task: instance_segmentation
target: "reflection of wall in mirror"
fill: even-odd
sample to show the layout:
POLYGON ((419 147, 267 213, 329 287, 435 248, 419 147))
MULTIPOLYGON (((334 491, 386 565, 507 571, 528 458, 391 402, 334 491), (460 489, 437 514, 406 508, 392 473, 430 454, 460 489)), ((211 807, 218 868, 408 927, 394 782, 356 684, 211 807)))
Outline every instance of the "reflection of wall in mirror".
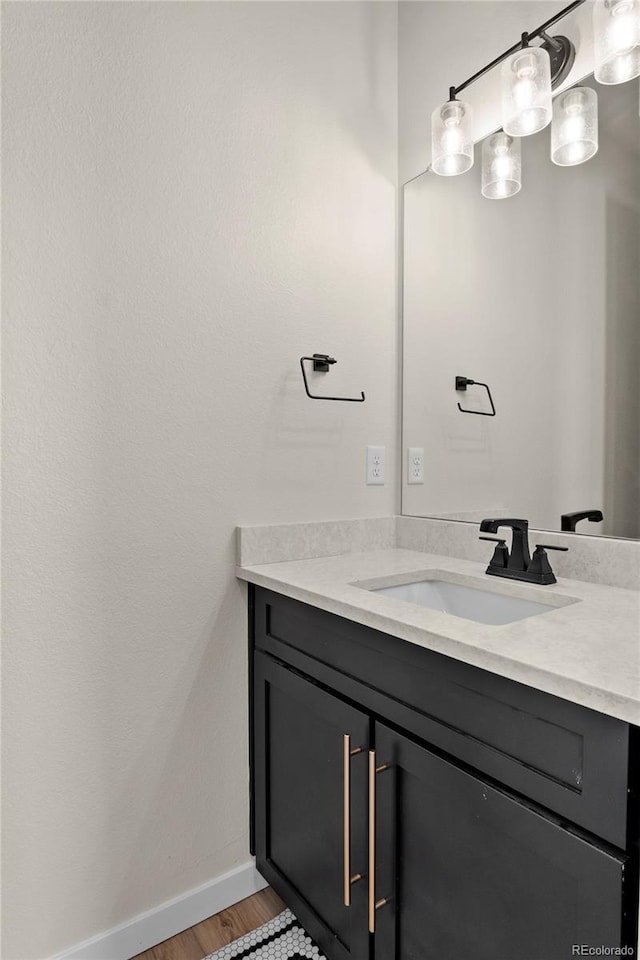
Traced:
POLYGON ((605 519, 604 532, 613 536, 640 538, 640 286, 640 221, 638 205, 620 201, 614 196, 608 198, 606 211, 608 247, 607 252, 605 359, 606 381, 604 404, 605 413, 604 496, 603 508, 605 519))
POLYGON ((425 484, 403 488, 403 513, 473 520, 499 512, 527 516, 535 527, 559 529, 561 513, 587 508, 601 508, 606 516, 603 524, 584 522, 578 531, 628 537, 640 535, 639 441, 640 291, 640 180, 637 85, 599 88, 601 125, 600 150, 595 158, 580 167, 558 168, 549 161, 549 130, 523 140, 523 187, 520 195, 502 202, 481 198, 478 165, 464 177, 446 179, 427 174, 405 187, 404 314, 404 445, 425 447, 425 484), (486 409, 486 394, 474 386, 462 394, 453 389, 456 374, 490 383, 497 410, 496 418, 460 414, 456 405, 486 409))

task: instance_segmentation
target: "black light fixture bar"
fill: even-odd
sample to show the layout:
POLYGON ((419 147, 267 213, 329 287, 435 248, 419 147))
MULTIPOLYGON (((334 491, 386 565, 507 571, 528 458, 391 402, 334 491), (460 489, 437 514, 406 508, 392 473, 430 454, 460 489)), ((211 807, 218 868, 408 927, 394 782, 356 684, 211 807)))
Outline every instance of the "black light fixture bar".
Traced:
POLYGON ((514 53, 528 45, 531 40, 542 37, 547 30, 574 10, 581 6, 587 0, 575 0, 531 32, 524 32, 519 42, 515 44, 503 53, 467 79, 457 87, 449 87, 449 100, 455 100, 458 94, 474 82, 483 76, 514 53))

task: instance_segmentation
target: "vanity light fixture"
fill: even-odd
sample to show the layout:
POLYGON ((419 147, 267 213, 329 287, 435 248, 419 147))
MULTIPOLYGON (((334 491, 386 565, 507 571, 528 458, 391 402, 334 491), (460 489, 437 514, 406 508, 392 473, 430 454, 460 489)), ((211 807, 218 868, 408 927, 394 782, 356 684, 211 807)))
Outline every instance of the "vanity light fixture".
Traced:
POLYGON ((561 166, 570 166, 582 163, 594 156, 598 149, 598 129, 597 96, 596 91, 589 87, 574 87, 559 95, 554 102, 551 135, 551 158, 554 163, 561 166))
MULTIPOLYGON (((453 176, 461 174, 472 168, 474 159, 473 116, 470 104, 457 99, 460 93, 495 67, 502 63, 504 132, 513 137, 532 134, 550 123, 552 115, 551 91, 567 76, 575 57, 575 47, 566 37, 549 37, 547 30, 570 12, 583 4, 587 0, 575 0, 533 31, 522 34, 520 41, 456 87, 450 87, 448 100, 433 111, 431 118, 431 132, 432 150, 431 169, 440 176, 453 176), (543 41, 540 46, 531 47, 530 42, 537 39, 543 41)), ((621 2, 640 3, 640 0, 617 0, 621 2)))
MULTIPOLYGON (((521 189, 520 137, 536 133, 551 123, 551 159, 557 165, 570 166, 582 163, 594 156, 598 149, 597 93, 589 87, 575 87, 552 99, 552 93, 568 76, 575 60, 575 46, 566 36, 549 36, 548 29, 587 1, 575 0, 534 30, 521 35, 520 41, 457 86, 450 87, 448 100, 432 112, 432 170, 443 177, 465 173, 474 164, 473 113, 469 104, 457 99, 462 91, 501 64, 502 130, 485 139, 482 149, 482 195, 492 200, 512 196, 521 189), (533 40, 541 40, 540 45, 530 46, 533 40)), ((640 76, 640 0, 595 0, 593 14, 595 62, 595 79, 604 84, 620 83, 640 76)))
POLYGON ((594 75, 597 81, 603 84, 614 84, 621 83, 640 76, 640 0, 596 0, 593 11, 593 22, 595 65, 594 75))
POLYGON ((514 195, 520 191, 522 182, 521 171, 521 140, 513 137, 503 131, 499 131, 489 137, 483 142, 482 151, 482 195, 489 199, 504 199, 514 195))
POLYGON ((434 110, 431 118, 432 140, 432 168, 435 173, 442 176, 455 176, 463 173, 472 167, 474 161, 473 114, 470 105, 456 99, 452 93, 450 100, 434 110))
POLYGON ((551 64, 549 54, 543 46, 529 47, 526 33, 523 37, 521 49, 504 61, 501 70, 502 104, 502 124, 504 132, 514 137, 531 135, 541 130, 551 122, 552 110, 551 64))

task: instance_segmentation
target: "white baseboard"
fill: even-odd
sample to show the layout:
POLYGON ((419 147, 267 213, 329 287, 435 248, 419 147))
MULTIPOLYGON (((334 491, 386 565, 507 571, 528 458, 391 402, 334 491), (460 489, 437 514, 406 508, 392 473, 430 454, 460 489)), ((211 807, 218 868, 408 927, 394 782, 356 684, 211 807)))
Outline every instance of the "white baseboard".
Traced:
POLYGON ((126 960, 248 897, 267 886, 266 882, 257 871, 251 861, 209 882, 101 934, 74 946, 55 956, 50 960, 126 960))

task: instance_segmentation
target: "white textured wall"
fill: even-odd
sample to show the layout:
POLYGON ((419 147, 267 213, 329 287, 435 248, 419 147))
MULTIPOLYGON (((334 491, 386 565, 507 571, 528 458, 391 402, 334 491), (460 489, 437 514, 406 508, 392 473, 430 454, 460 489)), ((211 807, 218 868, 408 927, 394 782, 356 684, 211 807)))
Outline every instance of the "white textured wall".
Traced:
POLYGON ((392 3, 17 3, 3 4, 5 479, 4 957, 43 958, 231 869, 247 859, 246 657, 244 591, 233 577, 235 523, 393 514, 397 402, 395 297, 396 9, 392 3), (302 353, 327 350, 340 362, 317 389, 368 393, 365 405, 314 403, 304 397, 297 361, 302 353), (365 443, 387 444, 389 481, 385 487, 364 486, 365 443))

